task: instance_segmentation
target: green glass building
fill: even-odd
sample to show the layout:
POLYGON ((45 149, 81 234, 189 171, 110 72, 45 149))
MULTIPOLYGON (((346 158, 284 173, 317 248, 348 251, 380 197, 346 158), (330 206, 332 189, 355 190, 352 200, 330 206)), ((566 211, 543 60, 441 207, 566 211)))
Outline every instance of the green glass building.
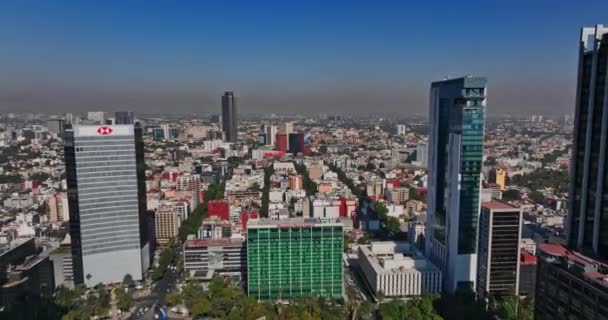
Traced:
POLYGON ((442 269, 444 277, 443 283, 445 292, 453 292, 459 288, 475 288, 477 264, 477 235, 480 204, 481 175, 483 163, 483 152, 487 83, 486 77, 465 76, 458 78, 435 82, 431 86, 429 156, 427 223, 425 250, 428 258, 442 269))
POLYGON ((259 300, 290 298, 308 296, 320 296, 330 298, 343 298, 343 268, 342 264, 343 242, 343 225, 338 222, 322 222, 317 219, 296 219, 283 220, 269 220, 265 219, 249 222, 247 226, 247 289, 248 295, 259 300))

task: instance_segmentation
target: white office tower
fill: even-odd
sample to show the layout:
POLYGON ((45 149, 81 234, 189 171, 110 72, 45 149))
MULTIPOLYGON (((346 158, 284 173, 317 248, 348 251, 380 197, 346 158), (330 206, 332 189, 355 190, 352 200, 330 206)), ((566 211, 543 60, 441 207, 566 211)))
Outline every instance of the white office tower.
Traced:
POLYGON ((401 124, 399 124, 395 127, 397 128, 397 133, 398 135, 402 135, 402 136, 406 134, 406 126, 401 124))
POLYGON ((161 128, 163 132, 164 139, 168 140, 169 138, 170 140, 170 126, 167 124, 163 124, 162 123, 161 128))
POLYGON ((66 175, 70 216, 70 233, 71 237, 75 284, 84 284, 89 287, 101 282, 105 284, 121 282, 125 275, 129 274, 136 280, 141 280, 150 263, 150 256, 147 233, 145 183, 142 134, 141 128, 130 125, 83 125, 67 130, 65 136, 65 151, 66 175))
POLYGON ((97 112, 88 112, 87 115, 87 120, 93 121, 94 122, 98 124, 104 124, 105 120, 105 117, 104 112, 100 111, 95 111, 97 112))
POLYGON ((274 146, 276 142, 276 135, 278 131, 277 126, 270 124, 263 126, 263 134, 264 132, 266 138, 265 143, 265 144, 270 146, 274 146))
POLYGON ((481 173, 483 148, 486 83, 485 78, 467 76, 462 78, 453 79, 432 83, 430 109, 430 138, 428 146, 429 157, 428 161, 429 167, 427 222, 427 230, 425 234, 425 252, 428 258, 442 270, 444 291, 453 292, 458 288, 468 288, 474 290, 476 286, 478 222, 480 206, 481 173))

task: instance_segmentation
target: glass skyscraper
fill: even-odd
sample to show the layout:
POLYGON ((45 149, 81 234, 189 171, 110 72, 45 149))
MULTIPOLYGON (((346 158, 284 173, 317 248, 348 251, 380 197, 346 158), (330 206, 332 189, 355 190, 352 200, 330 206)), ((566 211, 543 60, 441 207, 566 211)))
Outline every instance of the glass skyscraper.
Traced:
POLYGON ((429 174, 427 231, 425 250, 428 257, 443 270, 444 277, 444 290, 450 293, 460 287, 475 288, 477 261, 477 228, 480 205, 480 195, 486 97, 486 78, 466 76, 459 78, 436 82, 431 84, 430 111, 430 136, 428 148, 429 156, 428 162, 429 174))
POLYGON ((227 90, 222 97, 222 129, 225 134, 226 141, 231 142, 238 142, 238 126, 237 113, 236 98, 233 92, 227 90))
POLYGON ((150 257, 145 219, 146 213, 145 179, 142 136, 141 128, 130 125, 90 125, 75 127, 65 132, 65 156, 70 216, 70 227, 75 283, 91 286, 100 282, 105 283, 121 282, 125 274, 129 274, 135 279, 142 279, 144 270, 149 267, 150 257))
POLYGON ((595 256, 608 257, 608 151, 607 147, 608 129, 608 101, 606 94, 608 55, 608 28, 601 26, 586 28, 582 30, 579 52, 578 85, 576 95, 576 108, 572 163, 571 168, 571 185, 569 197, 569 213, 567 226, 569 245, 585 254, 595 256))
POLYGON ((343 241, 343 224, 335 222, 321 222, 316 219, 293 218, 288 220, 263 220, 249 222, 247 226, 247 289, 248 295, 259 300, 309 296, 317 296, 339 298, 343 297, 343 274, 342 263, 343 241))
POLYGON ((608 229, 608 140, 608 101, 606 97, 608 76, 608 28, 601 25, 582 29, 579 46, 578 83, 576 95, 576 109, 570 185, 568 216, 566 223, 568 248, 555 244, 540 244, 537 249, 538 262, 536 278, 534 319, 608 319, 608 229))
POLYGON ((115 124, 118 125, 134 124, 134 115, 132 111, 118 111, 116 112, 115 113, 115 124))

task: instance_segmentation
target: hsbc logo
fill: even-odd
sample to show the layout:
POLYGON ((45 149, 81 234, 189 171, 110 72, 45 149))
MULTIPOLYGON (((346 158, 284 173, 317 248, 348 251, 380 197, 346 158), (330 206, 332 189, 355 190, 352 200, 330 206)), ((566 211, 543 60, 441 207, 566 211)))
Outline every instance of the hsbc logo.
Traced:
POLYGON ((108 135, 112 133, 113 131, 114 130, 110 127, 104 126, 97 128, 97 133, 100 135, 108 135))

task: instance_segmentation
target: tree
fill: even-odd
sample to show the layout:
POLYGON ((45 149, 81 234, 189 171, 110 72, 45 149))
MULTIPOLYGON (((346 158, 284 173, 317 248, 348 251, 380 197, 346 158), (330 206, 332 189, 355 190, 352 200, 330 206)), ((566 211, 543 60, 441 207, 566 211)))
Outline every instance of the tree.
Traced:
POLYGON ((382 320, 398 320, 405 319, 405 315, 403 312, 402 302, 390 302, 386 303, 380 304, 379 309, 379 315, 382 320))
POLYGON ((171 306, 179 304, 182 300, 181 295, 177 292, 172 292, 168 294, 167 294, 165 298, 165 302, 169 305, 171 306))
POLYGON ((0 176, 0 184, 15 183, 19 183, 23 181, 23 178, 19 175, 15 175, 3 174, 1 175, 0 176))
POLYGON ((497 163, 496 159, 493 157, 489 156, 484 162, 483 165, 486 166, 495 166, 497 163))
POLYGON ((259 192, 261 189, 260 185, 256 182, 255 183, 254 182, 250 188, 249 186, 249 189, 250 191, 259 192))
POLYGON ((65 309, 72 309, 76 307, 79 303, 83 292, 82 287, 77 287, 73 289, 70 289, 66 287, 61 286, 57 288, 55 294, 55 298, 54 300, 56 304, 65 309))
POLYGON ((391 235, 394 235, 400 232, 400 222, 398 218, 394 217, 388 217, 386 225, 386 227, 388 231, 391 235))
POLYGON ((521 200, 521 195, 519 191, 515 189, 508 189, 502 193, 502 199, 508 201, 521 200))
POLYGON ((374 304, 368 301, 363 302, 357 306, 357 319, 360 320, 372 320, 374 316, 374 311, 375 307, 374 304))
POLYGON ((487 319, 489 315, 483 302, 476 299, 476 295, 471 288, 465 288, 461 289, 457 289, 455 293, 443 295, 435 304, 439 314, 446 320, 475 319, 487 319))
POLYGON ((385 222, 387 219, 388 218, 387 213, 388 215, 388 210, 384 204, 384 203, 376 201, 374 204, 374 211, 376 212, 377 216, 380 221, 385 222))
POLYGON ((128 273, 124 276, 123 281, 123 286, 127 287, 131 287, 134 283, 133 277, 129 274, 128 273))
POLYGON ((532 299, 528 299, 522 300, 515 296, 511 296, 502 299, 496 303, 496 313, 498 317, 503 320, 533 320, 533 303, 532 299))
POLYGON ((132 300, 131 296, 124 291, 125 290, 118 288, 115 292, 116 297, 117 301, 117 306, 120 310, 127 311, 131 308, 132 304, 132 300))
POLYGON ((48 180, 51 176, 47 173, 41 172, 36 172, 32 174, 29 177, 30 180, 44 181, 48 180))
POLYGON ((544 196, 542 192, 536 191, 531 191, 528 196, 530 199, 531 200, 536 203, 541 204, 544 202, 544 196))
POLYGON ((203 298, 199 300, 192 306, 191 312, 191 316, 194 318, 207 314, 212 310, 212 306, 210 302, 205 298, 203 298))
POLYGON ((92 275, 91 274, 87 274, 85 277, 87 281, 87 284, 89 282, 92 277, 92 275))

